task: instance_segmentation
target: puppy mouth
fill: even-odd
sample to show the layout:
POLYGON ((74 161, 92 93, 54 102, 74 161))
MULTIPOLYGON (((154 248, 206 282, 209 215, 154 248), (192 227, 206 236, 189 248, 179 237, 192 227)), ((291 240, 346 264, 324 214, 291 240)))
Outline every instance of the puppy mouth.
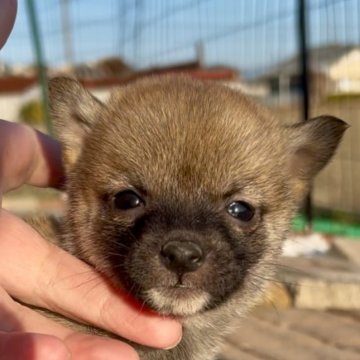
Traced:
POLYGON ((166 287, 162 287, 154 288, 158 291, 161 292, 163 296, 167 296, 167 297, 176 299, 177 300, 191 300, 191 299, 204 293, 203 291, 194 287, 178 283, 177 285, 166 287))
POLYGON ((193 315, 203 310, 211 299, 209 293, 201 289, 179 283, 172 286, 163 286, 155 287, 146 291, 145 294, 146 302, 156 311, 164 314, 182 317, 193 315))

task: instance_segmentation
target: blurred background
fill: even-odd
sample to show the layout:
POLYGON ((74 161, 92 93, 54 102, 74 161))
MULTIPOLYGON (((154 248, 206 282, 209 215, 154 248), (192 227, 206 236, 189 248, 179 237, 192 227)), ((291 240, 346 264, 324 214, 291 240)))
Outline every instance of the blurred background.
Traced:
POLYGON ((5 119, 24 122, 44 129, 48 127, 45 96, 46 92, 45 76, 64 74, 78 77, 98 98, 105 99, 112 87, 155 73, 183 72, 197 78, 220 81, 255 97, 270 107, 285 121, 290 122, 321 114, 331 114, 346 120, 351 126, 336 157, 317 179, 312 190, 312 202, 308 201, 305 217, 299 215, 294 224, 297 230, 303 229, 307 217, 313 218, 312 225, 317 230, 356 237, 360 235, 360 229, 357 225, 360 213, 360 148, 357 143, 360 125, 356 120, 360 113, 360 0, 254 0, 250 1, 242 0, 103 0, 19 0, 18 16, 12 35, 0 54, 0 116, 5 119))
MULTIPOLYGON (((275 114, 286 123, 302 121, 318 115, 329 114, 339 117, 351 125, 335 158, 316 179, 310 195, 293 223, 293 231, 284 245, 284 256, 279 262, 277 276, 265 297, 264 305, 278 311, 255 313, 254 317, 243 321, 246 330, 230 336, 221 357, 226 360, 297 359, 360 359, 360 248, 360 0, 75 0, 18 0, 18 15, 12 35, 0 53, 0 118, 22 122, 52 134, 51 120, 47 110, 47 78, 59 75, 75 76, 99 99, 106 100, 112 88, 152 74, 184 73, 195 78, 220 82, 245 93, 270 107, 275 114)), ((63 197, 56 192, 25 187, 4 197, 3 206, 19 214, 46 212, 59 213, 62 209, 63 197)))

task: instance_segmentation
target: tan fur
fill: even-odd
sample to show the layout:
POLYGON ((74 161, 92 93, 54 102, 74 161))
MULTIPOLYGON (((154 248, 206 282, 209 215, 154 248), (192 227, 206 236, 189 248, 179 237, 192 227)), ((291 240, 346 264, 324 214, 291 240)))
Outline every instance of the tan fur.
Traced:
MULTIPOLYGON (((224 335, 232 329, 234 319, 245 314, 261 295, 274 271, 277 257, 291 220, 314 175, 326 164, 333 154, 346 127, 343 121, 330 117, 323 117, 295 126, 287 126, 281 123, 267 111, 242 94, 219 84, 195 81, 185 77, 171 76, 142 80, 114 92, 106 106, 96 100, 74 80, 63 78, 52 80, 50 87, 52 111, 60 140, 63 142, 67 173, 68 208, 60 235, 55 234, 56 242, 65 249, 91 264, 118 284, 122 280, 115 276, 113 262, 107 254, 119 241, 112 231, 130 231, 141 216, 152 216, 153 222, 147 223, 133 243, 123 243, 132 249, 120 265, 125 268, 130 279, 139 279, 145 290, 142 300, 160 312, 179 315, 184 327, 184 340, 173 350, 156 350, 137 346, 143 360, 208 360, 213 358, 224 335), (197 271, 184 275, 184 285, 198 289, 186 298, 177 299, 172 290, 163 290, 175 282, 177 276, 163 267, 154 248, 161 245, 162 238, 175 234, 184 238, 195 236, 208 250, 206 261, 197 271), (130 187, 143 193, 147 203, 143 209, 126 212, 115 211, 111 204, 114 194, 130 187), (256 209, 254 218, 247 223, 242 223, 228 214, 225 209, 231 201, 246 201, 256 209), (248 263, 243 274, 235 274, 243 266, 234 253, 243 251, 248 263), (238 288, 226 291, 226 286, 232 286, 232 279, 225 285, 226 277, 231 275, 239 283, 238 288), (218 303, 214 300, 218 292, 220 297, 218 303), (225 275, 217 275, 226 267, 225 275), (212 300, 216 305, 206 308, 212 300)), ((100 332, 93 328, 66 321, 68 325, 83 331, 100 332)))

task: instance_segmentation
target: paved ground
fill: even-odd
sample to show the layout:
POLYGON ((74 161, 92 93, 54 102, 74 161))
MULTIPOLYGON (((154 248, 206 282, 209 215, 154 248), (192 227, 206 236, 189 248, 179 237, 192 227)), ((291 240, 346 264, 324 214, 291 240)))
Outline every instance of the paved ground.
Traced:
POLYGON ((258 311, 252 316, 247 319, 242 320, 237 331, 228 337, 220 358, 222 360, 360 360, 360 312, 340 311, 329 312, 297 309, 291 309, 278 311, 274 309, 267 309, 258 311))

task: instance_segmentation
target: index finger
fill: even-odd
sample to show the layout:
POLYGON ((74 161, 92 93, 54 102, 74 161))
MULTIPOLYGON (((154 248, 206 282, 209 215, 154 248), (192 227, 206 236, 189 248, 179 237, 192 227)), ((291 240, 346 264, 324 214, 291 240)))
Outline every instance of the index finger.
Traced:
POLYGON ((61 146, 59 142, 54 139, 31 128, 26 126, 9 122, 4 120, 0 120, 0 171, 1 177, 0 182, 1 190, 4 192, 14 189, 25 183, 36 186, 47 187, 47 186, 58 187, 60 186, 64 177, 64 173, 61 156, 61 146))

